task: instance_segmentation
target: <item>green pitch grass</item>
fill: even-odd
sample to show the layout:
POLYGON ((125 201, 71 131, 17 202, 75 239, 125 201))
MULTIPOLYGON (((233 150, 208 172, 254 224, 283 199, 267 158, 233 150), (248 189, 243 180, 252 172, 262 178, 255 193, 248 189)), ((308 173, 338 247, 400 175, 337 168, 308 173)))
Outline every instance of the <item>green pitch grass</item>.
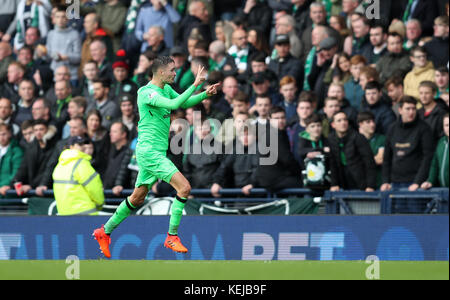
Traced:
MULTIPOLYGON (((152 261, 136 260, 132 261, 82 260, 79 262, 80 280, 111 280, 116 279, 137 280, 141 279, 156 280, 286 280, 366 280, 366 269, 370 266, 363 261, 152 261)), ((449 261, 440 262, 380 261, 380 280, 449 280, 449 261)), ((64 261, 0 261, 0 280, 11 279, 26 279, 30 280, 37 279, 66 279, 66 270, 72 266, 64 261)))

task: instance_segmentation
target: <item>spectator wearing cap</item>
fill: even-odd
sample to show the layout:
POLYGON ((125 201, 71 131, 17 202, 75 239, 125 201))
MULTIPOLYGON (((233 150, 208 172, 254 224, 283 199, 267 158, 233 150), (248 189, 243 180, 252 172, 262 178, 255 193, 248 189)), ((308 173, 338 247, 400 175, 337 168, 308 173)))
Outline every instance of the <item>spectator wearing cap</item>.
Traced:
MULTIPOLYGON (((296 31, 295 25, 295 19, 290 15, 283 15, 276 20, 275 31, 276 35, 286 34, 289 36, 291 48, 290 52, 295 58, 300 59, 302 55, 303 51, 303 46, 300 40, 296 31)), ((275 56, 278 54, 274 53, 272 54, 275 56)))
POLYGON ((167 56, 170 54, 170 50, 167 46, 164 38, 165 34, 165 33, 164 29, 160 26, 154 25, 153 27, 152 25, 144 35, 144 41, 143 46, 141 51, 143 52, 148 49, 152 50, 157 56, 167 56))
POLYGON ((94 102, 89 103, 87 109, 88 113, 92 109, 98 109, 102 117, 102 121, 101 125, 108 130, 112 123, 112 121, 120 116, 120 110, 118 106, 117 102, 109 97, 110 93, 110 88, 111 84, 109 78, 98 78, 93 81, 94 95, 94 102))
POLYGON ((129 79, 129 66, 128 62, 126 58, 126 54, 124 50, 119 50, 116 55, 116 59, 112 66, 113 70, 113 75, 114 79, 109 92, 109 98, 119 104, 122 95, 126 94, 137 95, 138 86, 133 81, 129 79))
POLYGON ((92 158, 90 155, 85 153, 86 149, 85 145, 90 142, 86 139, 80 136, 70 137, 68 144, 68 149, 64 150, 59 157, 58 163, 55 168, 52 175, 53 179, 53 189, 57 207, 58 214, 63 216, 70 215, 97 215, 104 202, 103 185, 99 175, 93 167, 90 162, 92 158))
POLYGON ((165 0, 150 0, 145 4, 143 5, 139 11, 136 23, 135 34, 136 37, 139 41, 144 42, 140 49, 142 54, 145 50, 147 45, 145 44, 146 34, 149 34, 149 29, 153 26, 158 26, 163 29, 163 37, 166 45, 170 50, 174 45, 174 38, 173 25, 177 23, 181 20, 181 17, 177 11, 165 0))
POLYGON ((291 50, 290 39, 288 35, 283 34, 281 35, 277 35, 275 39, 275 49, 278 55, 275 59, 271 59, 268 66, 268 69, 274 72, 280 79, 286 76, 291 76, 296 79, 297 85, 301 90, 303 86, 304 75, 304 71, 303 66, 300 60, 293 57, 289 50, 291 50))
POLYGON ((332 64, 333 58, 338 50, 338 41, 333 37, 328 37, 321 41, 317 50, 311 70, 307 80, 312 91, 314 91, 318 97, 319 103, 318 108, 320 109, 323 105, 323 100, 325 99, 328 87, 323 81, 328 71, 332 64))
POLYGON ((130 142, 137 137, 137 127, 139 119, 136 113, 136 108, 135 97, 131 94, 122 94, 119 99, 121 115, 115 122, 120 122, 124 124, 128 128, 129 136, 129 140, 130 142))
POLYGON ((190 70, 190 65, 191 65, 186 52, 181 46, 176 46, 171 49, 170 54, 171 58, 173 59, 175 63, 176 75, 174 84, 176 91, 182 93, 194 82, 195 78, 190 70))
POLYGON ((389 77, 398 76, 405 77, 407 73, 411 70, 413 66, 410 60, 409 55, 403 48, 403 37, 399 34, 395 32, 390 32, 388 35, 387 44, 387 48, 388 52, 382 57, 379 60, 376 64, 376 68, 380 75, 380 80, 383 85, 389 77))
POLYGON ((448 66, 449 58, 449 16, 440 16, 435 19, 434 24, 434 32, 433 39, 424 45, 424 47, 428 54, 431 61, 432 61, 435 68, 438 68, 442 66, 448 66))
POLYGON ((5 192, 10 189, 11 182, 20 166, 23 156, 23 151, 16 140, 12 138, 11 128, 9 125, 0 123, 0 194, 5 196, 5 192))

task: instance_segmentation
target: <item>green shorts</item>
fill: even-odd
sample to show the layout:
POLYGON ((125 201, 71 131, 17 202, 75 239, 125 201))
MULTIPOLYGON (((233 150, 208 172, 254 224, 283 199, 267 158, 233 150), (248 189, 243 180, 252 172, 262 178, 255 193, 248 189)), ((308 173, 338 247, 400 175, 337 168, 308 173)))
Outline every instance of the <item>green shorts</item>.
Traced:
POLYGON ((160 179, 170 184, 171 179, 175 173, 179 171, 169 158, 167 158, 165 152, 148 151, 143 153, 136 151, 136 158, 139 170, 135 186, 137 188, 145 184, 149 190, 158 179, 160 179))

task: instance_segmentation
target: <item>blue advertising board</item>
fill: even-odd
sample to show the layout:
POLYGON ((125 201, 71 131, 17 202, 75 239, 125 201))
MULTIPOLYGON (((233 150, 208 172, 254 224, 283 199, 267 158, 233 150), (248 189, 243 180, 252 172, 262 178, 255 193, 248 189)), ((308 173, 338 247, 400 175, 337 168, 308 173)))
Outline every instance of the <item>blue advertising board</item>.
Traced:
MULTIPOLYGON (((398 215, 396 216, 184 216, 179 231, 182 241, 189 250, 187 254, 176 254, 163 247, 169 220, 169 216, 131 216, 120 225, 112 235, 111 253, 112 259, 181 260, 363 260, 370 255, 376 255, 382 260, 397 260, 428 261, 449 259, 449 218, 444 215, 398 215)), ((97 244, 91 235, 94 229, 107 222, 107 217, 6 217, 0 217, 0 259, 64 259, 70 255, 75 255, 82 259, 96 259, 102 257, 97 244)))

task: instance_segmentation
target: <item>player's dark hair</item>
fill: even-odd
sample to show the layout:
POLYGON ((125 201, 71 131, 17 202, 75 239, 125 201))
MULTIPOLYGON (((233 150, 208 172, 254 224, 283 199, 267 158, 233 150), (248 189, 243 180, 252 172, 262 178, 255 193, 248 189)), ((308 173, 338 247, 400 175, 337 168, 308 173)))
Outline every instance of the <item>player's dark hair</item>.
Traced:
POLYGON ((155 74, 156 74, 159 69, 163 67, 165 67, 171 63, 174 63, 174 61, 171 57, 167 56, 160 56, 162 57, 157 57, 154 61, 152 67, 152 73, 155 74))

